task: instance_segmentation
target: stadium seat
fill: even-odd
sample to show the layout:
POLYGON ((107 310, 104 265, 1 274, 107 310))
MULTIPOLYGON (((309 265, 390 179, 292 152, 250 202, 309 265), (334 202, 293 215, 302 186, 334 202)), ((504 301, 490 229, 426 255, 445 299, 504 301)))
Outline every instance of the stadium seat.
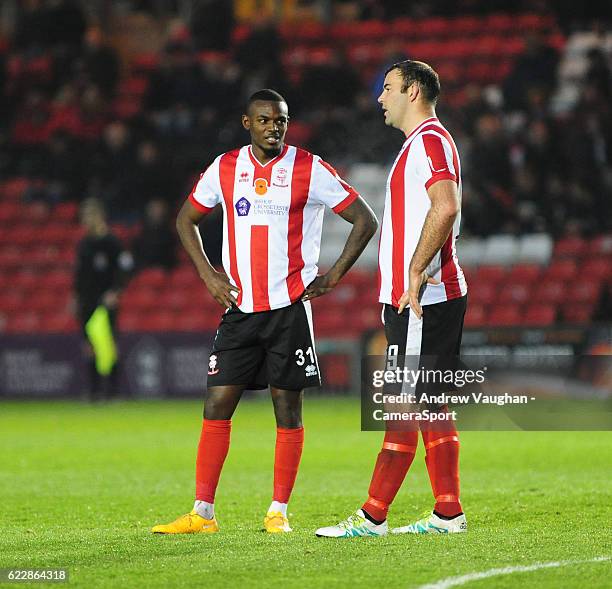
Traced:
POLYGON ((57 269, 41 274, 39 279, 41 288, 53 291, 68 291, 72 289, 73 283, 73 276, 71 272, 66 270, 57 269))
POLYGON ((123 294, 121 298, 121 304, 122 308, 136 310, 140 312, 150 312, 159 307, 159 292, 152 288, 144 287, 138 288, 130 286, 123 294))
POLYGON ((581 280, 572 285, 568 290, 566 299, 568 303, 574 303, 593 304, 597 302, 601 293, 601 281, 596 279, 587 279, 585 280, 581 280))
POLYGON ((74 333, 78 332, 79 326, 74 316, 67 312, 61 312, 51 311, 41 316, 40 320, 39 331, 46 333, 62 333, 60 334, 74 333))
POLYGON ((579 258, 586 252, 588 245, 585 240, 577 236, 570 237, 564 238, 556 242, 554 246, 554 259, 569 258, 579 258))
POLYGON ((169 278, 168 274, 163 270, 159 268, 148 268, 143 270, 132 279, 132 284, 139 287, 160 288, 164 287, 167 283, 169 278))
POLYGON ((468 306, 465 318, 465 327, 471 328, 475 328, 482 327, 486 325, 486 308, 482 305, 476 304, 472 304, 472 298, 470 293, 470 303, 468 306))
POLYGON ((483 265, 478 268, 475 279, 479 286, 486 283, 493 283, 498 285, 505 281, 506 268, 500 265, 483 265))
POLYGON ((552 304, 556 303, 560 303, 564 301, 567 293, 567 286, 565 282, 558 280, 548 279, 536 284, 533 293, 533 300, 543 303, 548 303, 552 304))
POLYGON ((483 283, 476 281, 469 285, 468 284, 469 292, 469 297, 470 303, 485 305, 489 305, 493 304, 497 301, 498 285, 494 283, 483 283))
POLYGON ((592 256, 612 255, 612 235, 602 235, 592 239, 588 245, 588 254, 592 256))
POLYGON ((551 305, 536 303, 528 307, 523 318, 523 323, 527 326, 535 326, 542 327, 551 325, 555 322, 556 314, 556 308, 551 305))
POLYGON ((487 321, 487 325, 494 327, 516 326, 521 324, 521 315, 519 305, 501 305, 494 308, 489 314, 487 321))
POLYGON ((40 324, 39 316, 35 313, 31 311, 26 311, 24 312, 16 313, 8 318, 6 325, 6 332, 12 334, 29 333, 33 334, 38 332, 40 324))
POLYGON ((517 262, 533 263, 540 264, 548 264, 550 260, 553 248, 553 239, 547 234, 530 234, 519 237, 518 257, 517 262))
POLYGON ((591 322, 595 308, 593 305, 577 304, 573 304, 571 305, 567 305, 562 308, 562 318, 564 322, 572 324, 587 324, 591 322))
POLYGON ((161 332, 174 331, 176 328, 176 314, 168 310, 156 310, 156 312, 139 315, 140 320, 137 327, 139 331, 152 332, 161 332))
POLYGON ((499 290, 498 301, 501 303, 523 303, 527 302, 530 296, 530 285, 522 283, 513 282, 508 280, 504 286, 499 290))
POLYGON ((10 315, 15 313, 28 305, 28 301, 24 297, 22 290, 11 289, 13 290, 4 291, 0 292, 0 312, 10 315))
POLYGON ((517 261, 519 246, 517 240, 514 236, 506 235, 495 235, 488 238, 485 243, 484 250, 481 260, 485 264, 494 264, 509 265, 517 261))
POLYGON ((608 258, 591 259, 586 261, 583 266, 580 267, 580 275, 587 279, 597 279, 610 280, 612 277, 612 256, 608 258))
POLYGON ((555 261, 545 270, 545 277, 550 280, 560 280, 567 281, 572 279, 576 274, 578 269, 575 261, 566 259, 555 261))
POLYGON ((511 268, 507 276, 507 281, 510 283, 526 283, 533 284, 534 281, 537 280, 541 273, 541 267, 534 264, 517 264, 511 268))

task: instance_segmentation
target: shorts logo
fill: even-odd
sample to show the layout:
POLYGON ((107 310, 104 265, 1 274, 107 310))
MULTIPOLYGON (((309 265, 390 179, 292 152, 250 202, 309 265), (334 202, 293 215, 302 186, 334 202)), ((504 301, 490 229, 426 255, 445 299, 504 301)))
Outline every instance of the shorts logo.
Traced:
POLYGON ((307 377, 316 376, 317 374, 317 370, 315 365, 311 364, 310 364, 305 367, 305 373, 307 377))
POLYGON ((256 194, 261 195, 263 195, 267 193, 268 187, 268 183, 267 179, 259 178, 255 180, 255 184, 254 185, 256 194))
POLYGON ((213 355, 210 356, 209 361, 209 366, 208 375, 214 375, 216 374, 220 371, 217 367, 217 356, 213 354, 213 355))
POLYGON ((235 206, 238 216, 247 216, 249 213, 251 207, 251 203, 244 197, 242 197, 236 202, 235 206))

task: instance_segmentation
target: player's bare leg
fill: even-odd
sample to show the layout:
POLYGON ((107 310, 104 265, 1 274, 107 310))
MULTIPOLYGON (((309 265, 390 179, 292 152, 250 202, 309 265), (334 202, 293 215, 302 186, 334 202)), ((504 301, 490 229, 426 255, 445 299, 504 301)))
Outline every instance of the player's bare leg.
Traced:
POLYGON ((271 387, 271 392, 277 427, 274 473, 274 487, 273 500, 264 521, 265 530, 271 533, 282 533, 291 531, 287 517, 287 505, 296 479, 303 446, 304 434, 302 423, 302 409, 303 391, 295 391, 279 389, 271 387))
POLYGON ((193 510, 169 524, 156 526, 151 530, 155 533, 174 534, 183 533, 211 533, 218 532, 219 528, 214 511, 214 499, 222 468, 229 449, 232 416, 244 391, 244 385, 229 385, 212 387, 207 391, 204 410, 204 416, 196 463, 196 499, 193 510))

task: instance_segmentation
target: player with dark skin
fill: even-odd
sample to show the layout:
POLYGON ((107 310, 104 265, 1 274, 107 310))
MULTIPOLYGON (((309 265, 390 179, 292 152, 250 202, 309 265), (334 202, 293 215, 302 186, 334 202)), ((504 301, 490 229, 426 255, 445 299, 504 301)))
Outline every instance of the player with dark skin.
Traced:
MULTIPOLYGON (((378 222, 373 212, 362 198, 358 197, 352 204, 338 214, 353 225, 341 255, 329 271, 319 276, 305 289, 302 300, 310 300, 330 292, 354 263, 378 228, 378 222)), ((231 284, 226 274, 213 268, 204 252, 198 226, 204 216, 187 199, 178 214, 176 225, 182 243, 195 265, 200 277, 215 300, 225 308, 237 305, 238 288, 231 284)), ((242 115, 242 125, 250 133, 252 154, 263 166, 281 153, 289 122, 288 108, 285 102, 257 100, 250 105, 247 113, 242 115)), ((205 418, 211 420, 230 420, 244 391, 243 384, 209 387, 205 405, 205 418)), ((287 390, 270 387, 277 426, 283 428, 298 428, 302 426, 302 405, 303 391, 287 390)))

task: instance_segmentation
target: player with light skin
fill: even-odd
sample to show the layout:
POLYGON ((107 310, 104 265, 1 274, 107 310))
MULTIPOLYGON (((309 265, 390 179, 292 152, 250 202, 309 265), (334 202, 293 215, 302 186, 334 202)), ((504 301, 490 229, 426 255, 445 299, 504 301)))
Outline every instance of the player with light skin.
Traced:
MULTIPOLYGON (((391 66, 386 74, 382 91, 378 99, 384 114, 385 123, 404 132, 406 140, 391 171, 382 228, 379 262, 385 330, 388 343, 387 359, 433 357, 443 360, 458 356, 467 299, 467 285, 457 260, 454 243, 459 231, 461 197, 459 159, 452 137, 436 118, 435 107, 440 88, 438 76, 430 66, 421 62, 408 60, 391 66), (404 260, 409 261, 406 273, 404 260)), ((342 538, 388 534, 387 513, 413 461, 418 441, 418 432, 408 426, 388 423, 385 438, 374 469, 367 500, 358 511, 340 524, 318 529, 316 536, 342 538)), ((436 504, 433 511, 414 524, 394 529, 393 533, 453 533, 466 531, 467 525, 459 499, 458 436, 452 421, 439 431, 431 431, 433 426, 421 425, 421 432, 426 450, 426 463, 436 504)), ((447 414, 447 406, 437 406, 436 410, 447 414)))
MULTIPOLYGON (((294 351, 302 361, 301 350, 311 345, 313 354, 312 329, 303 318, 305 308, 310 312, 309 301, 331 291, 355 262, 377 229, 378 223, 371 209, 355 191, 340 179, 332 168, 307 152, 284 144, 289 121, 288 106, 282 97, 273 91, 265 90, 253 95, 242 118, 242 125, 250 134, 251 143, 246 157, 246 148, 235 152, 241 165, 250 166, 249 157, 255 169, 253 176, 270 166, 283 174, 289 169, 297 169, 298 160, 312 162, 290 173, 304 179, 304 168, 313 177, 306 185, 305 207, 319 194, 321 178, 342 196, 343 202, 333 206, 335 211, 353 226, 341 254, 329 271, 313 278, 298 291, 296 298, 280 307, 265 311, 241 313, 239 307, 246 300, 232 271, 232 281, 227 273, 213 268, 204 252, 198 226, 205 214, 199 204, 191 198, 186 200, 178 215, 176 225, 181 240, 206 288, 218 303, 226 309, 215 340, 204 411, 204 422, 197 460, 196 503, 192 512, 167 525, 154 526, 154 533, 208 533, 219 531, 213 508, 214 493, 229 444, 230 420, 246 387, 243 379, 230 376, 228 381, 218 385, 217 362, 222 363, 224 355, 241 350, 225 350, 218 340, 231 337, 241 337, 241 331, 228 331, 253 329, 263 333, 267 328, 267 316, 272 323, 282 313, 293 313, 282 326, 283 330, 271 345, 276 347, 274 354, 288 357, 287 363, 295 361, 294 351), (279 350, 278 340, 282 343, 284 337, 301 338, 304 342, 296 351, 288 344, 279 350), (244 327, 232 328, 236 321, 243 321, 244 327), (288 154, 292 149, 294 154, 293 165, 288 154), (216 464, 208 464, 214 454, 216 464), (300 333, 301 325, 305 325, 305 334, 300 333), (283 335, 293 331, 297 336, 283 335), (258 327, 249 328, 257 320, 258 327), (280 172, 278 165, 286 166, 280 172)), ((264 528, 270 533, 291 532, 286 513, 288 497, 295 481, 303 444, 302 410, 303 386, 318 386, 319 378, 316 372, 303 382, 298 378, 285 376, 296 367, 283 369, 284 379, 299 383, 295 388, 278 387, 270 373, 275 370, 268 364, 268 381, 256 381, 270 387, 277 427, 274 492, 273 501, 264 520, 264 528)), ((276 195, 279 204, 284 193, 273 189, 274 184, 252 177, 252 186, 257 194, 276 195), (256 182, 262 181, 264 188, 258 189, 256 182)), ((269 240, 265 246, 271 260, 287 255, 287 240, 282 249, 275 250, 275 241, 269 240)), ((245 208, 234 221, 238 223, 255 212, 245 208)), ((278 218, 267 217, 266 231, 273 231, 278 218)), ((234 360, 225 364, 227 372, 232 372, 232 364, 241 362, 240 356, 233 356, 234 360)), ((308 240, 307 228, 302 228, 298 238, 308 240)), ((294 210, 295 196, 291 196, 290 216, 294 210)), ((241 178, 235 185, 237 193, 242 189, 241 178)), ((264 349, 264 357, 269 359, 270 349, 264 349)), ((312 355, 312 369, 319 366, 312 355)), ((258 253, 252 264, 261 263, 258 253)), ((278 175, 276 186, 284 186, 278 175)), ((248 356, 249 350, 244 343, 244 354, 248 356)), ((251 245, 256 237, 252 232, 251 245)), ((317 209, 323 208, 317 200, 317 209)), ((251 266, 251 275, 257 271, 251 266)), ((255 299, 255 287, 251 297, 255 299)))

